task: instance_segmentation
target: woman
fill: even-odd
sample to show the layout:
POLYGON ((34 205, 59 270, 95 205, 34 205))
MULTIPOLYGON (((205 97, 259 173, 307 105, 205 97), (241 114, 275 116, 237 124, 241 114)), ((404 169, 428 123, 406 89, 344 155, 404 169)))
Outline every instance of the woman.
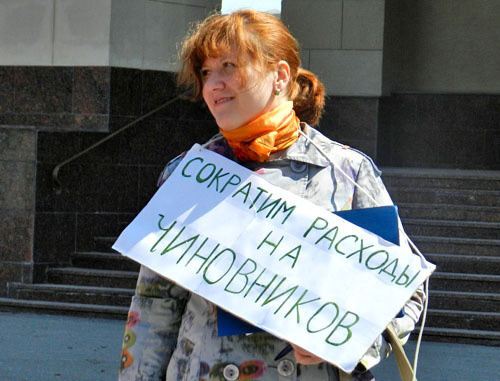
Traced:
MULTIPOLYGON (((281 22, 268 14, 252 11, 240 11, 229 15, 213 15, 198 25, 184 43, 181 55, 180 85, 193 87, 193 99, 203 98, 219 126, 221 134, 207 144, 207 148, 216 151, 256 172, 273 184, 288 190, 330 211, 393 204, 380 178, 380 173, 371 160, 361 153, 331 141, 310 126, 318 123, 324 104, 324 88, 315 75, 301 68, 297 43, 281 22), (362 193, 345 176, 350 176, 367 191, 362 193)), ((296 346, 294 351, 277 362, 273 358, 287 344, 266 333, 224 337, 217 336, 215 307, 207 301, 173 284, 142 266, 131 306, 124 339, 120 380, 193 380, 263 380, 294 379, 305 380, 374 379, 367 370, 389 354, 390 347, 381 336, 376 340, 351 375, 345 375, 330 364, 296 346)), ((404 307, 404 316, 394 319, 393 324, 402 340, 406 340, 419 318, 423 302, 423 293, 419 291, 404 307)), ((180 156, 168 164, 159 180, 161 184, 180 162, 180 156)))

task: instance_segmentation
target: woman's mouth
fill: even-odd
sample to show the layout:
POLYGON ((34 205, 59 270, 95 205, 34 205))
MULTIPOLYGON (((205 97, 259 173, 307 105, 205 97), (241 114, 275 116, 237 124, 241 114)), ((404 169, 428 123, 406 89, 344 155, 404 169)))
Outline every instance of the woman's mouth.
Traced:
POLYGON ((215 99, 214 104, 217 105, 218 105, 229 102, 230 101, 234 98, 232 97, 223 97, 215 99))

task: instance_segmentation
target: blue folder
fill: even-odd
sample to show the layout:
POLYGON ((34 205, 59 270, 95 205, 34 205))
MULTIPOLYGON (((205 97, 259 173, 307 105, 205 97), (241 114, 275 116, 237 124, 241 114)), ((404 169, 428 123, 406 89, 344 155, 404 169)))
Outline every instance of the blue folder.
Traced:
MULTIPOLYGON (((387 206, 371 208, 334 212, 338 216, 373 233, 390 242, 399 245, 398 213, 397 206, 387 206)), ((217 307, 218 335, 221 336, 234 335, 259 332, 262 330, 217 307)))

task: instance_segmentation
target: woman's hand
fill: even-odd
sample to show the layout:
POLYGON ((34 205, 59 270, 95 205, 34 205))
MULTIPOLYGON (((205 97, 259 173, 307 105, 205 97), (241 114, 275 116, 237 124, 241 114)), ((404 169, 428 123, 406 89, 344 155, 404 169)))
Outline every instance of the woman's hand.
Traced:
POLYGON ((293 344, 291 344, 294 350, 294 355, 297 362, 304 365, 311 365, 318 364, 324 361, 324 360, 305 350, 300 347, 293 344))

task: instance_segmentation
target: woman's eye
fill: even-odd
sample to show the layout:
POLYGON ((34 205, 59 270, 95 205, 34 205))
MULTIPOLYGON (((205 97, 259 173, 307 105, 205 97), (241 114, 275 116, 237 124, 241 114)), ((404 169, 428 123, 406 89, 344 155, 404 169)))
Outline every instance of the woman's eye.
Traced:
POLYGON ((229 72, 227 71, 231 71, 232 72, 236 67, 236 65, 234 63, 230 62, 225 62, 222 64, 224 71, 229 72))
POLYGON ((207 78, 209 74, 209 70, 203 69, 201 70, 200 71, 201 77, 203 78, 207 78))

